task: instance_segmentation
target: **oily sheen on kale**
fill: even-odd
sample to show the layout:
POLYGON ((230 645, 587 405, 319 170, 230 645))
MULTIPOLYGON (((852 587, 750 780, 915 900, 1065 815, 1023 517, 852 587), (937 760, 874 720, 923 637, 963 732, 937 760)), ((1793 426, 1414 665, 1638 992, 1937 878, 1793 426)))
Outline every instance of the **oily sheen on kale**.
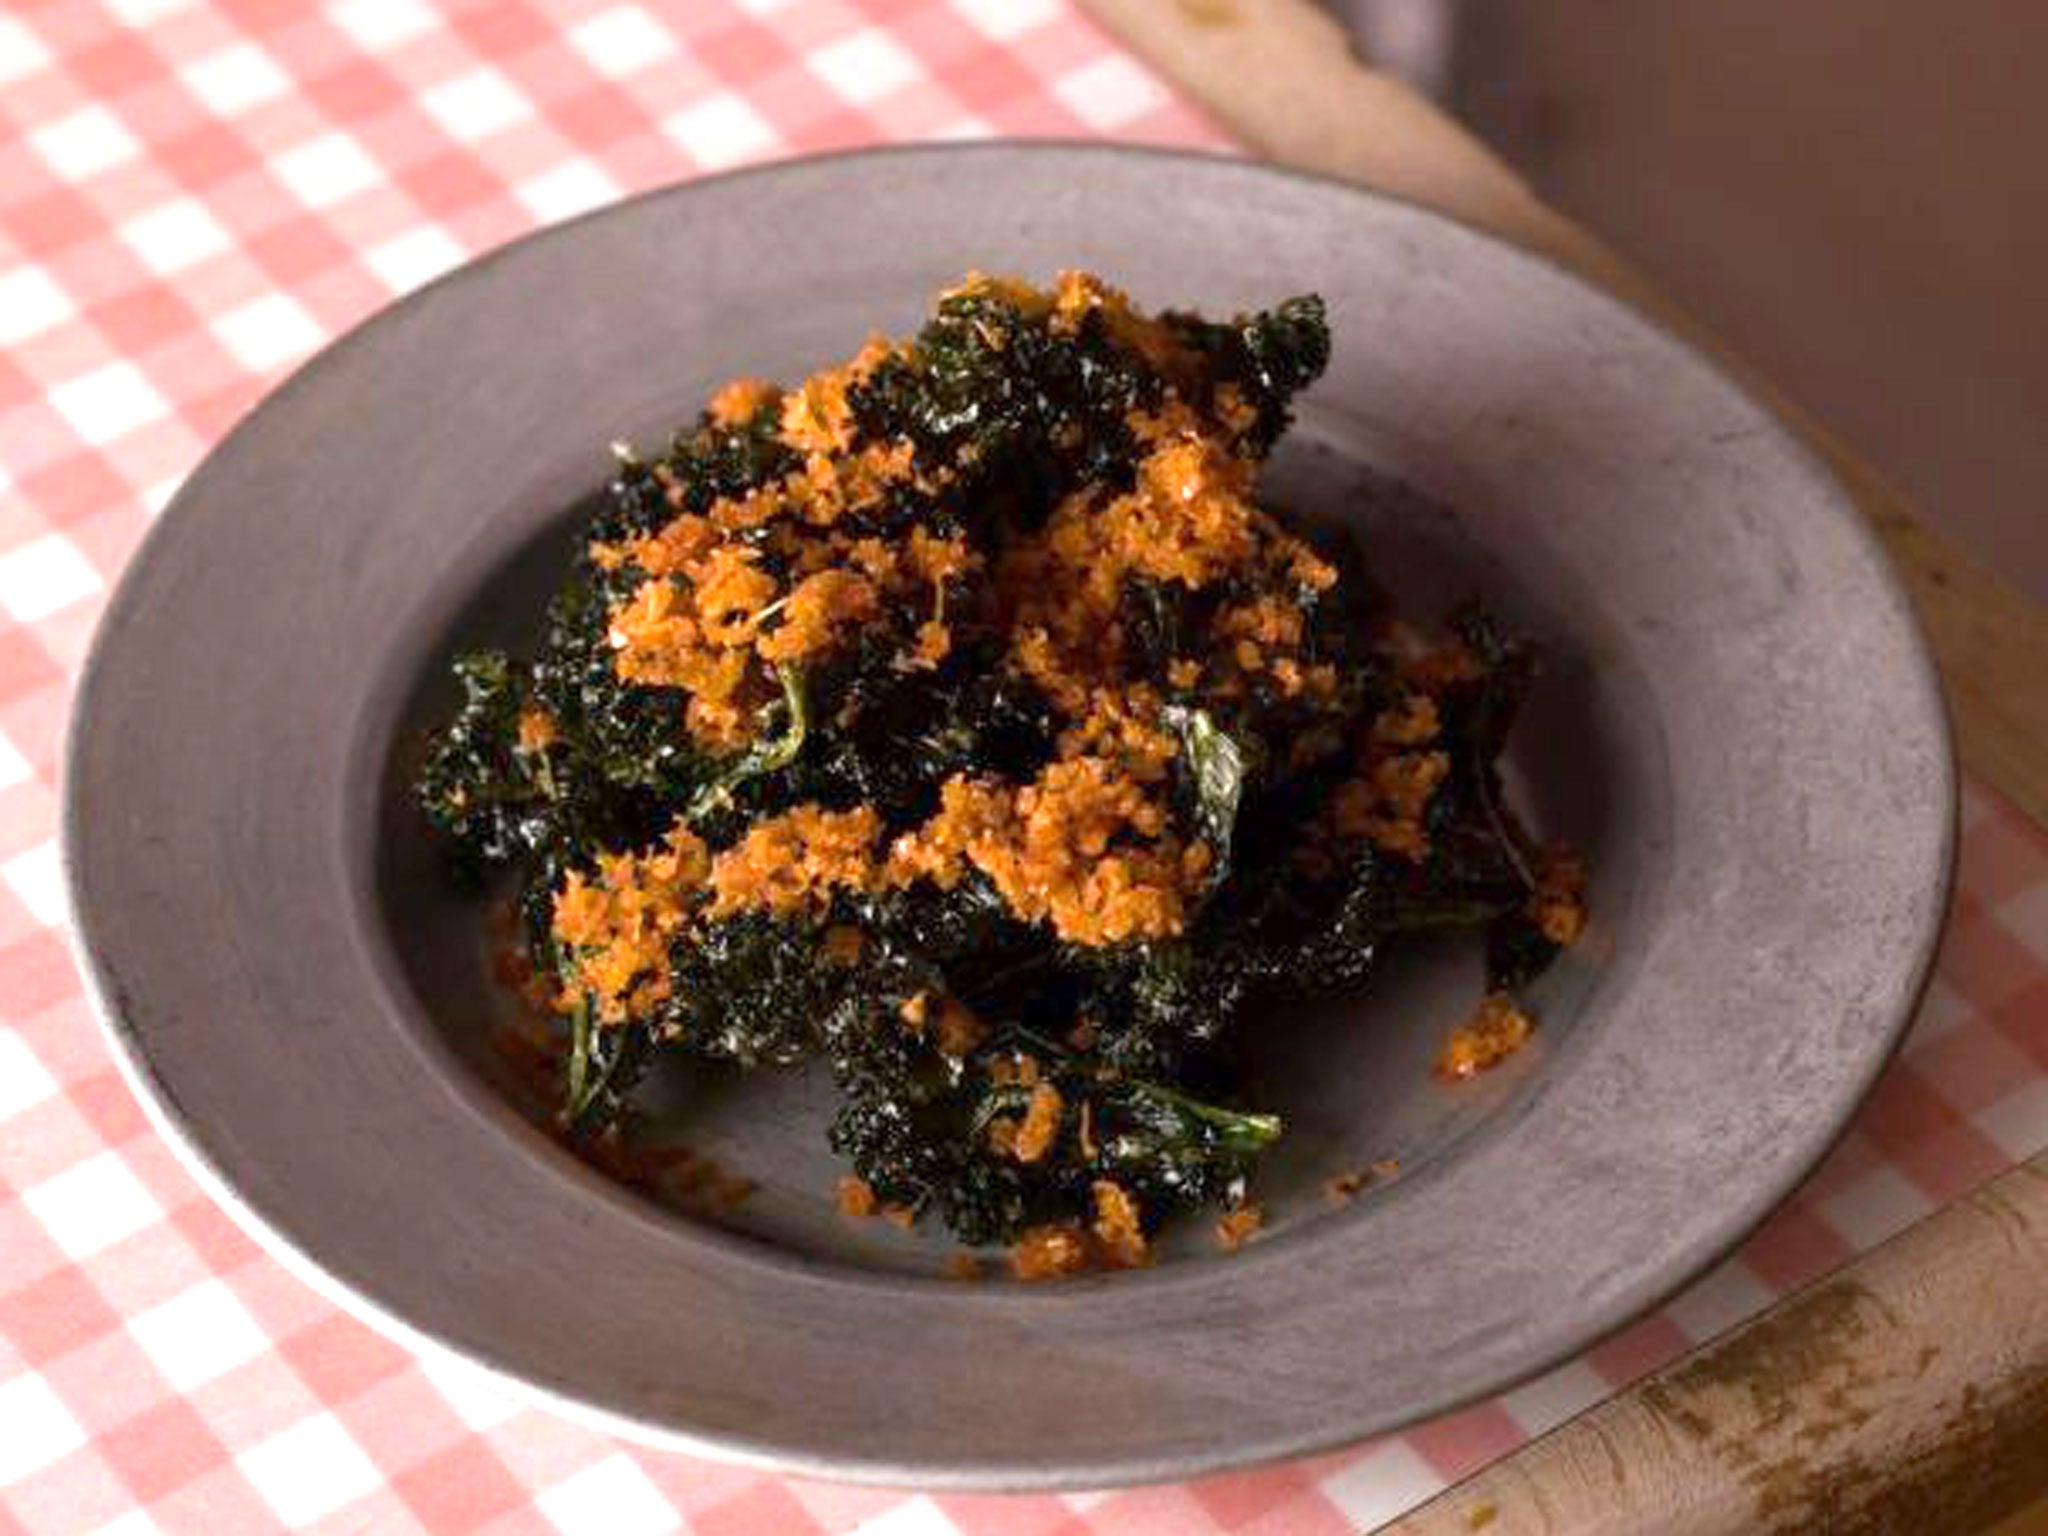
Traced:
POLYGON ((1384 611, 1347 546, 1315 537, 1256 500, 1257 470, 1330 355, 1323 305, 1309 296, 1227 321, 1142 312, 1097 278, 1069 272, 1048 290, 976 276, 940 297, 926 326, 789 389, 736 379, 655 458, 619 449, 619 469, 529 655, 471 654, 454 663, 464 702, 429 745, 419 800, 458 872, 515 879, 537 995, 559 1023, 562 1127, 577 1140, 629 1131, 631 1087, 657 1056, 774 1069, 821 1061, 841 1094, 829 1135, 860 1198, 939 1219, 966 1243, 1016 1242, 1022 1274, 1144 1262, 1158 1225, 1179 1209, 1243 1200, 1246 1175, 1284 1126, 1236 1091, 1224 1048, 1235 1023, 1258 1001, 1350 992, 1406 934, 1461 928, 1483 933, 1498 987, 1519 986, 1577 934, 1581 911, 1570 857, 1532 845, 1502 807, 1495 763, 1534 662, 1527 648, 1470 613, 1431 643, 1384 611))

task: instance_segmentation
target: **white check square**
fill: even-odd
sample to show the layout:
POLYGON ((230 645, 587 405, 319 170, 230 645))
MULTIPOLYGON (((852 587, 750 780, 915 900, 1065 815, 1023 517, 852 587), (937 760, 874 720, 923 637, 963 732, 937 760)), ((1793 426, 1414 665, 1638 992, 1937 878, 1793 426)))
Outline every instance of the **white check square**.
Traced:
POLYGON ((312 1523, 375 1489, 383 1482, 380 1472, 361 1447, 332 1414, 319 1413, 274 1436, 236 1458, 236 1464, 283 1523, 294 1528, 312 1523))
POLYGON ((1821 1208, 1829 1222, 1860 1251, 1875 1246, 1931 1212, 1932 1203, 1893 1169, 1880 1166, 1821 1202, 1821 1208))
POLYGON ((193 197, 181 197, 158 206, 120 226, 119 235, 145 265, 161 277, 174 274, 229 249, 233 242, 227 230, 193 197))
POLYGON ((0 275, 0 346, 13 346, 54 328, 75 316, 78 310, 65 290, 39 265, 23 265, 0 275))
POLYGON ((85 1443, 86 1434, 66 1406, 44 1379, 31 1371, 0 1385, 0 1489, 20 1482, 85 1443))
POLYGON ((467 253, 460 243, 436 226, 423 226, 376 247, 366 254, 366 262, 386 286, 398 292, 406 292, 418 287, 461 264, 467 253))
POLYGON ((635 1463, 623 1453, 593 1465, 539 1495, 537 1503, 543 1515, 565 1536, 662 1536, 681 1527, 679 1515, 635 1463))
POLYGON ((574 161, 521 184, 515 191, 520 201, 545 222, 566 219, 616 200, 623 189, 599 168, 585 161, 574 161))
POLYGON ((187 1393, 263 1353, 270 1343, 260 1325, 222 1281, 206 1280, 134 1318, 127 1326, 143 1351, 175 1391, 187 1393))
POLYGON ((1668 1304, 1665 1311, 1695 1345, 1706 1342, 1758 1313, 1770 1304, 1775 1296, 1741 1260, 1727 1260, 1668 1304))
POLYGON ((620 5, 576 25, 569 33, 570 42, 598 72, 614 79, 636 74, 676 52, 676 41, 665 27, 638 5, 620 5))
POLYGON ((1112 55, 1066 75, 1054 83, 1054 92, 1084 123, 1103 131, 1123 126, 1164 104, 1166 97, 1160 84, 1130 59, 1112 55))
POLYGON ((0 16, 0 85, 10 84, 41 72, 49 66, 52 56, 49 50, 25 24, 11 17, 0 16))
POLYGON ((858 106, 877 101, 916 81, 922 74, 916 60, 884 32, 866 28, 823 48, 809 59, 810 68, 843 100, 858 106))
POLYGON ((163 1528, 141 1509, 131 1509, 107 1523, 95 1528, 90 1536, 162 1536, 163 1528))
POLYGON ((106 7, 120 21, 132 27, 149 24, 188 8, 194 4, 196 0, 106 0, 106 7))
POLYGON ((1441 1491, 1446 1484, 1411 1447, 1399 1440, 1388 1440, 1319 1484, 1320 1490, 1359 1531, 1372 1531, 1441 1491))
POLYGON ((24 1191, 21 1198, 60 1249, 73 1260, 83 1260, 151 1226, 164 1216, 160 1206, 115 1150, 107 1150, 24 1191))
POLYGON ((51 389, 50 403, 87 444, 101 446, 170 414, 170 404, 133 363, 124 360, 104 365, 99 369, 51 389))
POLYGON ((2014 1161, 2023 1161, 2048 1148, 2048 1079, 2038 1078, 1978 1112, 1973 1118, 1977 1127, 2014 1161))
POLYGON ((211 325, 214 334, 246 369, 265 374, 281 365, 305 357, 321 343, 325 333, 310 313, 289 295, 273 292, 242 306, 211 325))
POLYGON ((246 40, 210 54, 183 67, 179 72, 186 84, 202 102, 220 116, 232 116, 258 104, 284 95, 290 88, 290 79, 263 48, 246 40))
POLYGON ((928 1497, 916 1496, 893 1508, 862 1523, 854 1529, 852 1536, 961 1536, 961 1528, 928 1497))
MULTIPOLYGON (((10 789, 29 780, 33 775, 33 767, 29 760, 4 733, 0 731, 0 790, 10 789)), ((0 1086, 0 1102, 4 1102, 5 1088, 0 1086)))
POLYGON ((498 71, 488 67, 479 67, 430 89, 422 99, 422 106, 451 137, 463 142, 477 142, 527 120, 533 114, 530 102, 498 71))
POLYGON ((0 881, 10 888, 38 923, 50 929, 69 926, 68 897, 65 888, 60 851, 54 838, 25 849, 0 865, 0 881))
POLYGON ((51 532, 0 555, 0 609, 17 622, 31 623, 100 591, 103 582, 98 574, 73 542, 61 533, 51 532))
POLYGON ((996 41, 1009 41, 1037 28, 1063 18, 1064 13, 1057 0, 952 0, 953 8, 986 36, 996 41))
POLYGON ((81 180, 117 166, 137 156, 141 144, 108 108, 94 103, 30 133, 29 142, 54 172, 66 180, 81 180))
POLYGON ((58 1084, 27 1044, 13 1031, 0 1025, 0 1124, 22 1112, 48 1100, 58 1092, 58 1084))
POLYGON ((385 177, 377 164, 353 139, 339 133, 329 133, 284 153, 274 164, 276 174, 300 202, 313 209, 329 207, 379 184, 385 177))
POLYGON ((454 1354, 437 1350, 421 1355, 420 1362, 423 1371, 463 1424, 473 1431, 482 1432, 514 1416, 522 1406, 509 1389, 481 1368, 454 1354))
POLYGON ((704 169, 715 170, 752 160, 775 148, 778 141, 775 132, 745 100, 731 92, 721 92, 665 120, 662 129, 704 169))
POLYGON ((372 52, 388 49, 431 31, 441 23, 433 8, 419 0, 346 0, 329 8, 329 19, 360 46, 372 52))
POLYGON ((1531 1439, 1545 1433, 1613 1395, 1613 1388, 1596 1372, 1581 1360, 1573 1360, 1501 1396, 1500 1406, 1531 1439))
POLYGON ((152 518, 159 516, 165 509, 181 487, 184 480, 184 475, 173 475, 148 487, 140 493, 139 500, 146 515, 152 518))

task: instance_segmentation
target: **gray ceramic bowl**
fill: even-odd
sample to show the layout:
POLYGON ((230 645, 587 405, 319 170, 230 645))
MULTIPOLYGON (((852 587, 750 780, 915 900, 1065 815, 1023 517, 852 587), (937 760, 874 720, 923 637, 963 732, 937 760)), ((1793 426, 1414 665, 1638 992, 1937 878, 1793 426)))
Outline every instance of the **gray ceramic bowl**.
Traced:
POLYGON ((1937 686, 1896 583, 1839 486, 1757 405, 1673 337, 1547 265, 1405 204, 1244 164, 1103 149, 993 146, 803 162, 652 195, 517 244, 407 299, 320 356, 239 427, 182 490, 112 601, 78 701, 65 832, 80 941, 104 1019, 158 1123, 243 1221, 379 1326, 457 1350, 623 1432, 827 1476, 973 1486, 1102 1484, 1164 1477, 1332 1445, 1502 1388, 1640 1313, 1735 1244, 1823 1153, 1884 1061, 1920 989, 1946 896, 1953 783, 1937 686), (1538 1045, 1469 1089, 1432 1083, 1428 1058, 1477 985, 1471 956, 1453 949, 1410 956, 1352 1007, 1258 1021, 1261 1099, 1287 1111, 1293 1132, 1262 1180, 1273 1231, 1235 1258, 1191 1241, 1151 1272, 1037 1288, 936 1279, 942 1248, 835 1218, 819 1085, 802 1077, 684 1086, 695 1141, 763 1186, 726 1231, 647 1207, 567 1158, 505 1106, 480 1039, 494 1009, 475 905, 449 891, 401 792, 414 729, 448 704, 442 661, 456 642, 521 633, 575 503, 602 480, 608 439, 657 440, 731 373, 794 375, 917 320, 928 295, 972 266, 1045 276, 1068 264, 1108 273, 1146 302, 1228 310, 1314 289, 1330 300, 1338 354, 1270 475, 1272 492, 1314 516, 1350 520, 1418 618, 1470 592, 1549 644, 1553 665, 1514 746, 1513 772, 1531 816, 1583 846, 1595 872, 1593 934, 1543 985, 1538 1045), (1400 1180, 1334 1213, 1315 1194, 1329 1172, 1388 1156, 1404 1162, 1400 1180))

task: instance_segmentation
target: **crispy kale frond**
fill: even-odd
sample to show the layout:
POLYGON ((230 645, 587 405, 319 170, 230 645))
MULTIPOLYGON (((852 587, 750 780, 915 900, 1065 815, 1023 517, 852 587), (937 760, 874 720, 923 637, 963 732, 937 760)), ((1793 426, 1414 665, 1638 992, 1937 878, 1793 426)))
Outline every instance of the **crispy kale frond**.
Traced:
POLYGON ((979 277, 946 294, 907 342, 874 345, 791 391, 737 379, 656 453, 623 446, 529 654, 480 651, 454 663, 461 697, 427 745, 417 797, 456 869, 516 884, 530 974, 546 977, 563 1058, 557 1124, 576 1143, 607 1148, 650 1066, 828 1067, 840 1098, 828 1139, 879 1200, 935 1216, 968 1243, 1007 1241, 1048 1222, 1079 1230, 1111 1190, 1148 1234, 1179 1209, 1242 1198, 1251 1169, 1284 1126, 1234 1089, 1240 1020, 1259 1003, 1356 991, 1389 945, 1440 931, 1483 935, 1495 984, 1518 986, 1552 961, 1572 916, 1543 906, 1560 878, 1505 808, 1497 763, 1538 658, 1477 611, 1458 614, 1430 667, 1417 660, 1348 542, 1308 531, 1255 497, 1258 470, 1331 357, 1328 315, 1312 294, 1228 319, 1143 314, 1107 284, 1072 273, 1050 290, 979 277))

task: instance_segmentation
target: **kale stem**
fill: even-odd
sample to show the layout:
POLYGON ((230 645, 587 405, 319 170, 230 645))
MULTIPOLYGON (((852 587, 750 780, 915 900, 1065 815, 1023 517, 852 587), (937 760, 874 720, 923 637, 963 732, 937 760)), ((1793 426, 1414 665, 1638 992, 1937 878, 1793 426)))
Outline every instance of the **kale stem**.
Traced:
POLYGON ((592 1038, 594 1022, 590 994, 581 992, 571 1022, 571 1050, 568 1063, 565 1108, 566 1119, 572 1123, 581 1118, 595 1095, 598 1084, 592 1080, 592 1038))
POLYGON ((1485 763, 1475 764, 1479 799, 1497 843, 1525 890, 1534 893, 1537 883, 1517 843, 1506 825, 1494 793, 1494 776, 1485 763))
POLYGON ((1129 1089, 1136 1095, 1152 1099, 1218 1131, 1233 1150, 1252 1151, 1266 1147, 1279 1139, 1284 1129, 1283 1118, 1275 1114, 1233 1110, 1200 1100, 1150 1081, 1132 1081, 1129 1089))
POLYGON ((1005 1032, 1012 1040, 1021 1040, 1039 1054, 1055 1062, 1065 1062, 1072 1053, 1067 1047, 1023 1024, 1010 1024, 1005 1032))
POLYGON ((785 768, 800 754, 810 726, 801 670, 784 664, 775 669, 783 691, 786 720, 783 733, 772 741, 751 747, 689 800, 681 816, 685 824, 693 824, 731 801, 733 790, 750 779, 785 768))

